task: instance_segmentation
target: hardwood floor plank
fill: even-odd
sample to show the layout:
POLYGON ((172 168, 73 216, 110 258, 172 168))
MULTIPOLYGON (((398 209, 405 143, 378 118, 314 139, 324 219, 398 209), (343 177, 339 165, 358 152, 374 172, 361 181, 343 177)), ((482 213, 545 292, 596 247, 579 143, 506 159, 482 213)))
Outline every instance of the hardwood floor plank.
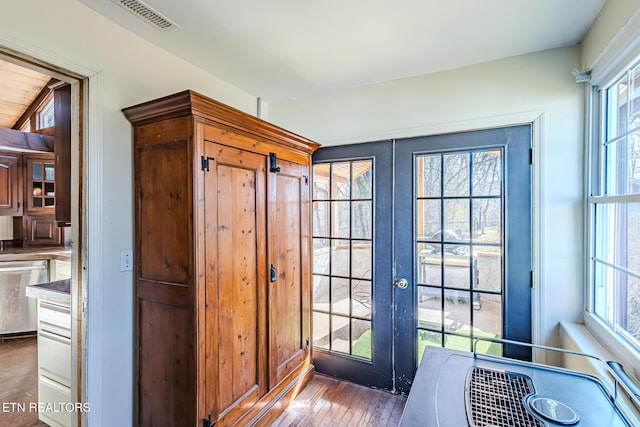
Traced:
POLYGON ((316 374, 313 379, 271 426, 278 427, 316 427, 320 426, 343 427, 393 426, 398 424, 406 401, 406 397, 392 394, 385 391, 365 387, 319 374, 316 374))
POLYGON ((348 414, 341 420, 341 424, 346 425, 362 425, 366 415, 370 410, 372 401, 378 399, 373 399, 369 392, 369 388, 356 386, 354 391, 348 404, 349 410, 348 414))
POLYGON ((29 405, 37 403, 37 341, 36 337, 16 338, 0 340, 0 426, 29 427, 46 427, 46 424, 39 421, 37 412, 29 405))
MULTIPOLYGON (((390 420, 394 420, 396 416, 393 411, 396 405, 396 401, 388 400, 380 400, 378 406, 369 414, 370 418, 366 422, 378 422, 378 425, 392 425, 390 420)), ((398 424, 401 416, 397 416, 397 419, 394 424, 398 424)), ((403 409, 406 401, 406 397, 401 405, 403 409)))
MULTIPOLYGON (((387 425, 391 419, 392 411, 396 401, 396 399, 389 399, 381 393, 376 400, 369 405, 371 405, 368 411, 364 415, 361 421, 361 425, 379 425, 387 425)), ((406 399, 401 400, 403 407, 406 399)))
POLYGON ((393 410, 390 415, 390 419, 395 420, 396 426, 399 422, 403 412, 405 404, 399 404, 396 400, 393 410))
POLYGON ((341 403, 346 388, 349 383, 342 381, 337 381, 328 389, 328 393, 323 396, 323 400, 325 400, 325 410, 318 412, 314 417, 314 423, 320 426, 327 425, 326 421, 335 419, 337 410, 341 403))
POLYGON ((328 378, 317 376, 314 377, 314 387, 306 387, 288 408, 288 410, 279 421, 279 425, 285 426, 294 425, 303 425, 307 418, 313 416, 313 413, 320 411, 323 404, 322 397, 325 393, 331 384, 328 378))

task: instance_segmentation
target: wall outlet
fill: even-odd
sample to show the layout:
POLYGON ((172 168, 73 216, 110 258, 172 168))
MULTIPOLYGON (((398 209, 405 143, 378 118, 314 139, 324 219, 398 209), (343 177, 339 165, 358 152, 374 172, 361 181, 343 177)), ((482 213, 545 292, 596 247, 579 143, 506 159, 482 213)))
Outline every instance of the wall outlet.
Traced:
POLYGON ((120 256, 120 271, 132 271, 133 269, 133 254, 131 250, 127 250, 125 251, 121 251, 120 256))

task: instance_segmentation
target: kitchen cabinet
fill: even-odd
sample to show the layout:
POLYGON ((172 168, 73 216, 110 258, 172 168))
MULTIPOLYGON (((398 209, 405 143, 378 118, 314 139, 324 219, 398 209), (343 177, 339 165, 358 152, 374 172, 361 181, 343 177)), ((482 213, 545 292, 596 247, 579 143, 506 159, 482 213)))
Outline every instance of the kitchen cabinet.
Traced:
POLYGON ((200 426, 267 425, 285 408, 289 400, 313 375, 310 342, 310 292, 309 169, 311 153, 318 147, 316 143, 196 93, 187 91, 122 110, 134 127, 135 220, 135 424, 200 426))
POLYGON ((22 156, 14 152, 6 152, 0 151, 0 215, 5 216, 17 216, 22 214, 23 191, 22 180, 22 156))
POLYGON ((53 153, 24 153, 24 211, 22 216, 14 216, 13 225, 14 246, 56 246, 65 244, 65 234, 63 229, 56 220, 55 210, 58 200, 57 192, 59 188, 56 182, 57 172, 53 153))
POLYGON ((55 163, 54 154, 25 154, 26 175, 25 178, 25 195, 26 201, 25 212, 36 214, 48 214, 53 216, 56 202, 55 167, 55 163))
MULTIPOLYGON (((40 420, 52 427, 68 427, 72 425, 72 417, 74 412, 64 408, 71 405, 71 380, 72 376, 71 339, 71 312, 70 279, 32 285, 27 287, 27 297, 37 303, 37 318, 38 384, 38 415, 40 420)), ((50 262, 56 261, 55 257, 50 262)))
POLYGON ((51 426, 58 427, 67 427, 71 425, 73 411, 59 410, 63 405, 71 403, 71 321, 70 306, 51 302, 44 299, 37 299, 38 305, 38 391, 39 413, 39 419, 51 426))
POLYGON ((63 280, 71 278, 71 261, 70 257, 67 259, 61 258, 51 259, 49 263, 49 270, 50 280, 55 281, 63 280))
POLYGON ((64 233, 62 228, 58 227, 55 218, 50 215, 24 215, 21 217, 14 217, 13 231, 14 237, 14 242, 18 241, 24 246, 55 246, 62 245, 64 241, 64 233))

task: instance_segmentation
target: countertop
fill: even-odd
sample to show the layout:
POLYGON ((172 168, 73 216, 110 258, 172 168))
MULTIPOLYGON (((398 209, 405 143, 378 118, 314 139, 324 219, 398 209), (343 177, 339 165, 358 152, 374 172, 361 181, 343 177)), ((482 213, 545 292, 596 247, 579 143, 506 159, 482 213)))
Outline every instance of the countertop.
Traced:
POLYGON ((41 299, 55 303, 63 304, 68 306, 71 304, 70 287, 70 279, 44 283, 35 285, 26 286, 26 296, 34 298, 41 299))
POLYGON ((36 247, 16 248, 10 247, 0 252, 0 261, 20 261, 39 260, 44 259, 48 260, 52 259, 71 260, 72 251, 71 247, 55 246, 57 247, 36 247))

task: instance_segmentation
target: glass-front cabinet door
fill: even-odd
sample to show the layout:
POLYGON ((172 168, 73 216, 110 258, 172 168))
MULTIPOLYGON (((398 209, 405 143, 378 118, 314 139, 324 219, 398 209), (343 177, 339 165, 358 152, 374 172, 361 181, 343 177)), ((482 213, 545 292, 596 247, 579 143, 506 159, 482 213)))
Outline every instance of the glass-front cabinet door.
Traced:
POLYGON ((26 183, 27 189, 27 210, 30 212, 52 212, 55 207, 55 168, 53 155, 39 155, 27 157, 27 178, 26 183))

